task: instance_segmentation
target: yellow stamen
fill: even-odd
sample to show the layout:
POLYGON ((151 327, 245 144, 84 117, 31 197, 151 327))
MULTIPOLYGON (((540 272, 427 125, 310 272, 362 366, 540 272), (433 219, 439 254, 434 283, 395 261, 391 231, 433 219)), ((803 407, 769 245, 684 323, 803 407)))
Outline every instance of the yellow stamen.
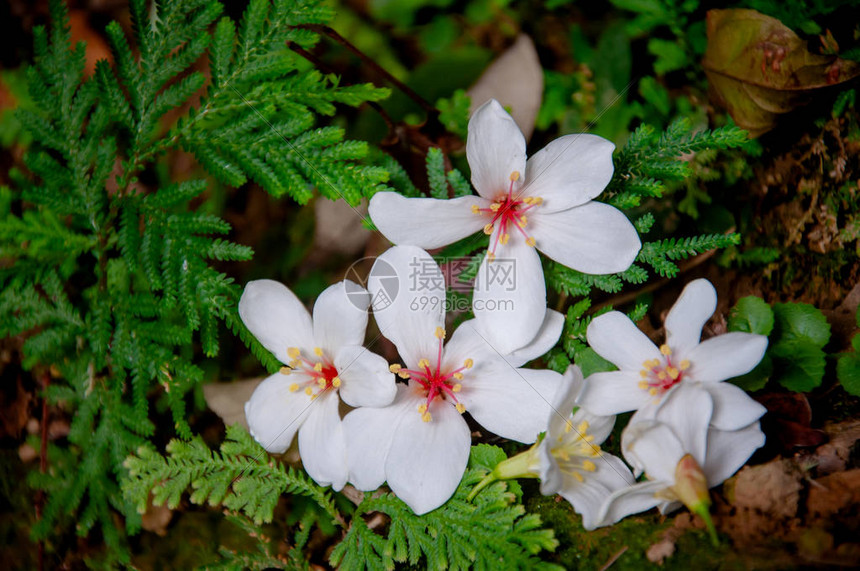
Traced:
POLYGON ((299 389, 299 385, 296 383, 294 383, 290 385, 289 390, 291 392, 295 392, 299 389))
POLYGON ((466 410, 464 405, 461 403, 457 403, 455 407, 457 411, 461 414, 463 414, 465 411, 466 410))
POLYGON ((318 379, 317 383, 320 388, 325 388, 327 383, 325 379, 323 378, 319 378, 321 379, 318 379))
POLYGON ((585 434, 587 431, 589 427, 589 423, 587 421, 583 420, 579 425, 577 428, 577 432, 581 434, 585 434))
POLYGON ((455 373, 452 375, 455 379, 459 380, 462 380, 463 378, 463 374, 458 372, 459 373, 455 373))
POLYGON ((471 209, 472 213, 476 214, 480 214, 480 210, 478 206, 473 204, 471 207, 471 209))
POLYGON ((490 208, 493 212, 497 212, 501 207, 501 204, 499 203, 493 203, 490 207, 490 208))
POLYGON ((500 236, 499 242, 503 245, 507 244, 509 241, 510 235, 506 233, 500 236))
POLYGON ((332 385, 334 388, 338 388, 341 386, 342 382, 340 378, 338 377, 334 377, 332 380, 332 385))
POLYGON ((644 370, 640 370, 640 376, 644 378, 647 378, 649 374, 649 373, 647 370, 643 369, 644 370))
POLYGON ((520 172, 518 171, 513 171, 510 175, 510 177, 509 177, 512 182, 517 181, 520 177, 520 172))
POLYGON ((657 374, 657 378, 662 381, 664 381, 668 379, 667 375, 665 371, 661 371, 657 374))
POLYGON ((562 449, 560 449, 557 453, 559 457, 561 457, 563 461, 568 461, 570 458, 569 454, 566 450, 562 449))
POLYGON ((315 364, 313 368, 315 372, 321 372, 323 368, 323 367, 322 363, 319 363, 319 362, 315 364))
POLYGON ((289 364, 290 367, 294 369, 298 368, 301 364, 301 361, 298 359, 294 359, 296 360, 292 360, 289 364))
POLYGON ((306 387, 304 392, 308 395, 312 395, 313 393, 313 391, 311 387, 306 387))
POLYGON ((483 230, 486 235, 491 235, 493 232, 493 225, 494 224, 490 223, 486 224, 483 230))
POLYGON ((418 366, 420 368, 429 368, 430 364, 428 359, 424 358, 419 361, 418 366))
POLYGON ((408 379, 410 378, 410 374, 408 372, 404 371, 401 371, 397 373, 398 376, 403 379, 408 379))
POLYGON ((536 245, 536 241, 534 237, 528 237, 526 241, 526 244, 529 246, 533 247, 536 245))
POLYGON ((519 221, 521 226, 525 226, 527 223, 527 218, 525 215, 521 215, 523 216, 520 216, 519 221))
POLYGON ((658 390, 656 389, 658 388, 652 388, 648 391, 651 396, 653 396, 657 395, 658 390))
POLYGON ((456 392, 460 392, 462 389, 462 385, 458 383, 457 383, 452 387, 452 391, 456 393, 456 392))
POLYGON ((444 328, 440 327, 437 326, 435 333, 434 333, 437 339, 443 339, 447 336, 446 335, 444 328))
POLYGON ((474 364, 474 362, 471 358, 467 358, 464 362, 464 367, 468 368, 472 368, 474 364))
POLYGON ((492 252, 488 252, 487 255, 487 260, 489 261, 493 261, 496 257, 494 253, 492 252))
POLYGON ((421 416, 423 422, 430 422, 432 418, 431 414, 428 412, 426 412, 422 414, 422 418, 421 416))
POLYGON ((424 414, 427 410, 427 405, 425 404, 421 404, 417 409, 419 413, 424 414))
POLYGON ((294 347, 290 347, 287 352, 289 357, 292 359, 296 359, 300 357, 300 351, 298 348, 294 347))
POLYGON ((315 355, 318 356, 322 356, 323 352, 323 350, 319 347, 315 347, 314 350, 315 355))
POLYGON ((311 395, 311 401, 315 400, 319 395, 317 394, 313 394, 315 395, 311 395))
POLYGON ((663 344, 662 346, 661 344, 660 351, 662 355, 668 356, 672 354, 672 350, 671 349, 667 344, 663 344))
POLYGON ((570 420, 567 421, 564 429, 565 433, 568 433, 572 431, 573 427, 573 426, 570 420))
POLYGON ((538 205, 542 203, 543 201, 544 200, 540 197, 532 197, 532 202, 534 205, 538 205))
POLYGON ((531 197, 526 197, 521 201, 524 203, 528 205, 529 205, 533 202, 533 198, 531 197))
POLYGON ((640 383, 639 381, 638 387, 641 389, 647 389, 649 385, 648 384, 646 381, 641 381, 640 383))
POLYGON ((393 373, 399 373, 402 368, 403 367, 399 364, 393 364, 389 366, 389 371, 393 373))
POLYGON ((573 472, 573 475, 577 481, 581 483, 584 482, 584 478, 581 474, 577 472, 573 472))
POLYGON ((284 366, 280 368, 279 372, 283 375, 287 375, 291 374, 292 370, 291 368, 284 366))
POLYGON ((583 462, 583 468, 587 471, 592 472, 596 471, 596 466, 592 461, 588 460, 587 460, 583 462))
POLYGON ((667 367, 666 371, 670 377, 674 380, 678 378, 680 374, 680 372, 677 368, 671 367, 667 367))
POLYGON ((688 369, 691 365, 690 361, 685 359, 686 360, 682 360, 679 366, 680 366, 681 371, 684 371, 688 369))

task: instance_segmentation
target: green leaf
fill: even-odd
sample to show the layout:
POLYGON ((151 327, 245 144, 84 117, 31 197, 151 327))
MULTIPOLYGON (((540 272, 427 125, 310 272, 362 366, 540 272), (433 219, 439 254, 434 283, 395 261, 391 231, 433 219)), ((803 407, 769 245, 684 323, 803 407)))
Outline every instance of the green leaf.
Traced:
POLYGON ((648 51, 657 57, 654 66, 655 72, 660 75, 683 68, 687 63, 687 55, 683 48, 675 41, 670 41, 657 38, 651 38, 648 43, 648 51))
MULTIPOLYGON (((860 396, 860 356, 856 351, 840 356, 837 362, 837 377, 845 391, 854 396, 860 396)), ((859 334, 854 338, 860 338, 859 334)))
POLYGON ((745 332, 769 336, 774 326, 774 312, 768 304, 760 298, 755 296, 748 296, 739 300, 737 304, 730 310, 728 322, 728 331, 734 331, 745 332))
POLYGON ((815 347, 822 348, 827 344, 830 338, 830 326, 821 311, 811 305, 803 303, 780 303, 773 306, 776 320, 776 327, 780 341, 802 341, 815 347))
POLYGON ((603 372, 617 370, 616 366, 599 355, 590 347, 586 347, 576 352, 574 360, 575 364, 579 366, 585 378, 592 374, 598 372, 603 372))
POLYGON ((748 392, 754 392, 760 390, 765 387, 767 383, 773 374, 773 362, 770 356, 766 354, 762 360, 752 371, 741 376, 727 380, 748 392))
POLYGON ((778 360, 775 364, 775 378, 783 387, 796 392, 806 392, 818 387, 821 383, 825 372, 826 356, 822 349, 810 343, 808 339, 802 338, 798 339, 781 341, 774 346, 771 352, 778 360))

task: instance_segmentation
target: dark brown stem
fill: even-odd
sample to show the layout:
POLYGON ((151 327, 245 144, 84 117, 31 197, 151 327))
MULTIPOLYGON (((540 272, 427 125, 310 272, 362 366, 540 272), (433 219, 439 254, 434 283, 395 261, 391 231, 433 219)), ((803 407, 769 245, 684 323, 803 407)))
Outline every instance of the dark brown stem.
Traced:
POLYGON ((434 116, 438 115, 438 110, 413 90, 395 77, 343 37, 335 30, 327 26, 310 24, 296 27, 312 30, 317 33, 327 36, 354 54, 388 81, 399 89, 423 109, 427 112, 428 116, 434 116))

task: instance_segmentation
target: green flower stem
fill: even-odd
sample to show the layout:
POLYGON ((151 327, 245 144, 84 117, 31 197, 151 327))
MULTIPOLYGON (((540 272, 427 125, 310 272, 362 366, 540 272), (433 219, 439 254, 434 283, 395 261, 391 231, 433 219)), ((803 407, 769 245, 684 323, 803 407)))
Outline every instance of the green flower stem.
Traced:
POLYGON ((467 497, 467 500, 471 502, 481 490, 495 481, 504 479, 523 478, 539 478, 538 474, 530 469, 534 462, 536 454, 536 446, 535 446, 526 451, 501 462, 484 478, 477 484, 467 497))

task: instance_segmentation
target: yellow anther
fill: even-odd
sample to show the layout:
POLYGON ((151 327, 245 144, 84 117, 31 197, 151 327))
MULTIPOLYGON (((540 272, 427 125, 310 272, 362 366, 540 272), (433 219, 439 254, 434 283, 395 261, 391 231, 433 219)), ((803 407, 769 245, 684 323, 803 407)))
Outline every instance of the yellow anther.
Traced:
POLYGON ((299 389, 299 385, 296 383, 294 383, 290 385, 289 390, 291 392, 295 392, 299 389))
POLYGON ((662 355, 668 356, 672 354, 672 350, 671 349, 667 344, 663 344, 662 346, 661 344, 660 351, 662 355))
POLYGON ((521 201, 526 204, 530 204, 533 202, 533 198, 531 197, 526 197, 521 201))
POLYGON ((485 234, 490 235, 493 233, 494 228, 492 223, 487 223, 489 224, 486 224, 483 230, 485 234))
POLYGON ((319 395, 318 394, 315 394, 311 395, 311 401, 315 400, 319 395))
POLYGON ((537 205, 541 204, 543 201, 544 200, 540 197, 533 197, 532 200, 532 204, 537 205))
POLYGON ((418 411, 419 413, 424 414, 427 410, 427 406, 426 404, 422 404, 418 406, 418 411))
POLYGON ((644 378, 647 378, 650 372, 644 369, 642 370, 640 370, 640 376, 644 378))
POLYGON ((657 388, 652 388, 648 391, 651 396, 653 396, 657 395, 658 391, 657 388))
POLYGON ((680 372, 677 368, 671 367, 667 367, 666 371, 670 377, 674 380, 678 378, 680 374, 680 372))
POLYGON ((472 368, 474 364, 474 362, 471 358, 467 358, 464 362, 464 367, 467 368, 472 368))
POLYGON ((570 420, 567 420, 565 426, 564 430, 566 434, 567 433, 571 432, 573 428, 573 426, 570 420))
POLYGON ((313 391, 311 387, 306 387, 304 392, 308 395, 312 395, 313 393, 313 391))
POLYGON ((296 359, 300 357, 300 351, 298 348, 294 347, 290 347, 287 352, 289 357, 292 359, 296 359))
POLYGON ((592 434, 587 434, 582 437, 582 440, 589 443, 592 442, 595 438, 596 437, 592 434))
POLYGON ((464 405, 461 403, 457 403, 455 407, 457 411, 461 414, 463 414, 465 411, 466 410, 464 405))
POLYGON ((410 378, 410 374, 408 372, 404 371, 401 371, 397 373, 398 376, 403 379, 408 379, 410 378))
POLYGON ((557 451, 558 456, 562 458, 562 460, 567 461, 570 459, 569 453, 565 450, 563 448, 557 451))
POLYGON ((313 368, 315 372, 321 372, 323 368, 323 367, 322 363, 319 362, 315 364, 313 368))
POLYGON ((446 333, 443 327, 437 326, 434 333, 437 339, 443 339, 446 337, 446 333))
POLYGON ((424 412, 421 417, 422 421, 425 422, 430 422, 432 418, 431 414, 428 412, 424 412))
POLYGON ((476 214, 480 214, 480 209, 478 206, 478 205, 473 204, 471 207, 471 209, 472 213, 476 214))
POLYGON ((284 366, 280 368, 279 371, 282 375, 287 375, 291 374, 292 370, 291 368, 284 366))
POLYGON ((325 388, 327 384, 327 383, 326 379, 322 378, 321 378, 317 380, 317 383, 320 388, 325 388))
POLYGON ((322 356, 323 354, 323 350, 319 347, 315 347, 314 350, 315 355, 318 356, 322 356))
POLYGON ((489 261, 493 261, 496 257, 494 253, 492 252, 488 252, 487 255, 487 260, 489 261))
POLYGON ((520 177, 520 172, 518 171, 513 171, 510 175, 510 181, 515 182, 513 181, 517 181, 520 177))
POLYGON ((521 215, 519 219, 519 222, 521 226, 525 226, 527 223, 527 218, 525 215, 521 215))
POLYGON ((536 241, 534 237, 528 237, 526 241, 526 244, 529 246, 533 247, 536 245, 536 241))
POLYGON ((573 472, 573 475, 577 481, 581 483, 584 482, 584 477, 578 472, 573 472))
POLYGON ((667 373, 665 371, 661 371, 657 374, 657 378, 662 381, 664 381, 668 379, 667 373))
POLYGON ((501 207, 501 204, 499 203, 493 203, 490 207, 490 208, 493 212, 497 212, 501 207))
POLYGON ((290 362, 289 365, 291 368, 295 369, 301 366, 301 362, 299 359, 295 359, 290 362))
POLYGON ((458 383, 457 383, 452 387, 452 391, 456 393, 456 392, 460 392, 462 389, 462 385, 458 383))
POLYGON ((340 378, 338 377, 334 377, 332 380, 332 385, 334 388, 338 388, 341 386, 342 382, 340 378))
POLYGON ((595 457, 597 455, 601 452, 601 448, 600 445, 591 445, 591 449, 592 453, 595 457))
POLYGON ((389 366, 389 371, 393 373, 399 373, 403 367, 399 364, 393 364, 389 366))
POLYGON ((681 361, 679 366, 681 371, 684 371, 688 369, 691 365, 690 361, 685 359, 681 361))
POLYGON ((511 235, 506 233, 500 236, 500 242, 502 245, 506 245, 509 241, 511 235))
POLYGON ((647 389, 649 385, 648 384, 646 381, 640 381, 638 385, 639 388, 642 389, 647 389))
POLYGON ((458 372, 457 373, 453 373, 453 377, 458 380, 462 380, 463 378, 463 374, 458 372))
POLYGON ((596 471, 596 466, 592 461, 588 460, 587 460, 583 462, 583 468, 587 471, 592 472, 596 471))
POLYGON ((430 364, 428 359, 424 358, 422 358, 418 363, 418 367, 421 368, 429 368, 430 364))
POLYGON ((577 432, 583 435, 586 434, 587 431, 590 425, 587 421, 583 420, 579 425, 577 428, 577 432))

